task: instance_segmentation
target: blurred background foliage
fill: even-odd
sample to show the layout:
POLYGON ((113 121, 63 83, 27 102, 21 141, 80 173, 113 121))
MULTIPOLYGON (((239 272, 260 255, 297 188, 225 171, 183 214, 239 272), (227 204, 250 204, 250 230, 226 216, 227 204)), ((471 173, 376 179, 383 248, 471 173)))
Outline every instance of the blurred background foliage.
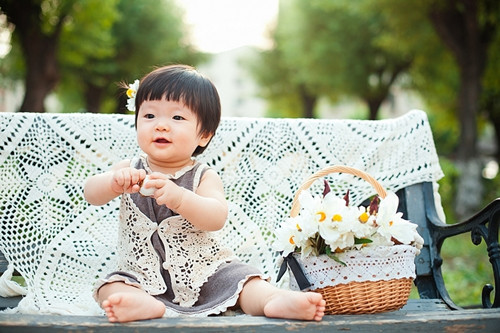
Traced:
MULTIPOLYGON (((429 117, 445 177, 440 182, 440 192, 448 223, 454 223, 467 217, 490 201, 500 196, 500 182, 497 176, 500 135, 500 1, 496 0, 286 0, 280 1, 279 16, 275 27, 270 31, 273 47, 245 60, 243 64, 260 88, 259 94, 268 102, 267 115, 273 117, 318 117, 318 106, 323 100, 334 105, 347 99, 359 102, 360 107, 344 117, 367 119, 381 119, 380 106, 389 99, 394 86, 419 95, 429 117)), ((49 94, 55 94, 63 112, 125 113, 125 98, 117 83, 140 77, 154 67, 172 63, 184 63, 196 66, 209 59, 209 55, 197 51, 189 40, 182 11, 173 0, 0 0, 0 30, 12 33, 10 52, 0 60, 0 85, 6 89, 21 81, 24 85, 24 99, 19 111, 45 112, 45 100, 49 94)), ((482 250, 463 237, 445 242, 443 250, 446 266, 445 278, 452 297, 461 305, 478 304, 480 289, 476 284, 491 281, 491 270, 482 250)))
POLYGON ((25 85, 25 96, 19 111, 45 112, 44 102, 49 93, 55 93, 65 112, 121 113, 125 111, 125 101, 117 83, 134 78, 140 78, 155 67, 171 63, 184 63, 195 65, 206 59, 207 56, 195 50, 187 38, 187 29, 183 22, 183 13, 173 0, 144 0, 138 1, 116 0, 103 1, 97 0, 32 0, 26 1, 0 0, 0 11, 7 16, 3 28, 12 31, 12 48, 5 58, 1 60, 0 73, 3 84, 22 79, 25 85))

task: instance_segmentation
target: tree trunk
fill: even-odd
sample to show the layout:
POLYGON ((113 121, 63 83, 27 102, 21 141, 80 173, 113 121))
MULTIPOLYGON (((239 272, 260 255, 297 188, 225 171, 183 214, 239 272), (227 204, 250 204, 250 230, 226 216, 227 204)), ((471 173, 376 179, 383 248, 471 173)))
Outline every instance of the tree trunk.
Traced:
POLYGON ((317 101, 318 97, 315 95, 309 93, 305 88, 306 87, 301 87, 300 91, 300 95, 302 103, 303 117, 308 118, 314 118, 314 111, 317 101))
POLYGON ((46 27, 47 23, 42 22, 42 17, 40 1, 30 0, 32 1, 8 1, 2 2, 2 10, 6 13, 8 21, 15 25, 14 33, 18 36, 22 50, 26 65, 25 86, 25 95, 19 111, 36 112, 45 112, 44 103, 45 98, 55 87, 59 81, 60 77, 59 68, 57 57, 57 51, 63 23, 67 15, 67 11, 71 8, 71 2, 66 2, 61 5, 61 14, 56 20, 55 24, 49 28, 46 27), (52 32, 44 33, 48 28, 52 32))
POLYGON ((376 99, 374 98, 370 99, 366 99, 365 102, 367 103, 369 110, 369 120, 376 120, 378 117, 378 112, 385 96, 384 97, 383 99, 376 99))
POLYGON ((437 33, 450 50, 457 62, 460 72, 460 87, 458 99, 458 115, 460 123, 459 151, 457 152, 458 166, 461 172, 457 187, 456 210, 458 217, 464 217, 476 210, 482 200, 482 193, 481 170, 477 148, 477 117, 479 110, 479 99, 481 91, 481 80, 486 64, 488 47, 494 34, 490 25, 479 23, 479 3, 475 0, 451 0, 444 2, 436 2, 436 6, 430 10, 430 18, 437 33))
POLYGON ((100 113, 100 109, 101 105, 102 97, 104 93, 104 89, 103 88, 88 82, 87 81, 85 88, 85 97, 86 111, 90 113, 100 113))
POLYGON ((485 97, 483 91, 482 101, 483 103, 481 108, 484 112, 488 114, 489 120, 492 124, 494 128, 495 132, 495 158, 497 162, 500 162, 500 94, 492 93, 487 94, 485 97))
POLYGON ((57 40, 35 32, 30 35, 24 35, 21 42, 26 63, 25 88, 25 95, 20 110, 22 112, 45 112, 44 102, 46 97, 55 87, 60 79, 58 62, 57 61, 57 40))
POLYGON ((128 111, 126 106, 127 104, 127 97, 125 93, 121 91, 120 92, 118 95, 117 105, 115 113, 120 114, 125 114, 130 111, 128 111))
POLYGON ((369 120, 377 120, 380 107, 389 94, 390 89, 400 74, 406 71, 412 65, 412 60, 403 60, 399 61, 391 61, 389 65, 378 68, 376 72, 378 79, 378 85, 368 89, 368 93, 363 98, 369 109, 369 120), (391 75, 386 75, 388 73, 391 75))
POLYGON ((482 176, 482 167, 479 154, 477 148, 477 116, 479 108, 480 88, 481 84, 477 66, 470 65, 461 68, 461 81, 460 85, 458 110, 460 122, 460 130, 459 149, 457 153, 457 166, 460 172, 456 195, 455 210, 458 217, 462 219, 468 217, 479 208, 482 202, 483 191, 482 176))
POLYGON ((493 124, 495 132, 495 158, 498 163, 500 160, 500 117, 498 117, 498 113, 495 112, 495 115, 491 116, 490 117, 491 121, 493 124))
POLYGON ((460 87, 458 99, 458 116, 460 121, 461 131, 459 142, 460 149, 458 153, 458 159, 465 161, 476 157, 477 153, 476 147, 477 135, 477 116, 479 108, 479 98, 481 90, 481 79, 486 65, 488 44, 491 40, 490 33, 486 33, 480 28, 478 5, 477 0, 451 0, 446 2, 445 7, 435 7, 430 14, 430 18, 437 33, 451 51, 458 65, 460 72, 460 87))

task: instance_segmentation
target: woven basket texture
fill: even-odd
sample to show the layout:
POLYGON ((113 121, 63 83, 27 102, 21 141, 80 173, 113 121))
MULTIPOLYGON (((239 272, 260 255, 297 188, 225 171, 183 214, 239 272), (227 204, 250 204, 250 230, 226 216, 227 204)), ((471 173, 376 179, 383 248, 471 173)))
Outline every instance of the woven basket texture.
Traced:
MULTIPOLYGON (((311 290, 316 292, 321 293, 326 302, 326 307, 325 314, 370 314, 398 310, 406 304, 412 287, 413 278, 403 278, 383 279, 375 281, 352 281, 347 283, 313 289, 311 290)), ((318 179, 332 173, 346 173, 361 178, 369 183, 383 200, 387 194, 383 187, 378 181, 368 174, 358 169, 346 166, 338 165, 323 168, 306 179, 296 193, 291 209, 290 216, 295 216, 299 213, 300 207, 298 200, 300 192, 309 188, 318 179)), ((313 286, 321 285, 325 283, 324 281, 310 281, 313 286)), ((414 265, 413 259, 409 258, 412 260, 402 264, 414 265)), ((334 266, 339 264, 332 259, 329 259, 334 266)), ((376 259, 373 264, 385 264, 383 260, 378 263, 376 259)))

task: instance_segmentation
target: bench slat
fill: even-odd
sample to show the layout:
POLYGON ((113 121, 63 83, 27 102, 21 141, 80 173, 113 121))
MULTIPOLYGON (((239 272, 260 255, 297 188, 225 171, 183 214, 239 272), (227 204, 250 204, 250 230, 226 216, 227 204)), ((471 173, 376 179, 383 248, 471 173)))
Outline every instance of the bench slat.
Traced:
POLYGON ((2 273, 6 271, 8 267, 8 263, 4 255, 0 249, 0 277, 2 273))
POLYGON ((105 317, 41 315, 27 315, 19 316, 4 314, 0 314, 0 332, 44 332, 50 329, 51 332, 67 332, 71 331, 86 332, 212 332, 331 332, 401 332, 406 330, 412 332, 447 331, 455 331, 460 328, 465 331, 497 332, 500 325, 500 309, 478 309, 451 311, 442 302, 434 300, 410 300, 407 306, 398 311, 379 314, 363 315, 335 315, 325 316, 322 322, 310 322, 286 320, 247 316, 224 316, 204 318, 176 318, 160 319, 121 324, 110 324, 105 317))

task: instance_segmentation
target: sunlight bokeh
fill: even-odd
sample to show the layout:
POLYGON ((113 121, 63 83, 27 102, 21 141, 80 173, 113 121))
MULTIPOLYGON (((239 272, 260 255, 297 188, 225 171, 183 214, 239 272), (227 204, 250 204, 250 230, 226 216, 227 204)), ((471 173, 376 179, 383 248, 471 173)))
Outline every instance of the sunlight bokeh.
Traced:
POLYGON ((270 47, 270 41, 268 37, 268 32, 269 28, 275 21, 278 12, 279 0, 177 0, 178 5, 185 10, 185 22, 191 30, 192 41, 200 51, 211 53, 217 53, 230 50, 239 47, 249 45, 265 48, 270 47))

